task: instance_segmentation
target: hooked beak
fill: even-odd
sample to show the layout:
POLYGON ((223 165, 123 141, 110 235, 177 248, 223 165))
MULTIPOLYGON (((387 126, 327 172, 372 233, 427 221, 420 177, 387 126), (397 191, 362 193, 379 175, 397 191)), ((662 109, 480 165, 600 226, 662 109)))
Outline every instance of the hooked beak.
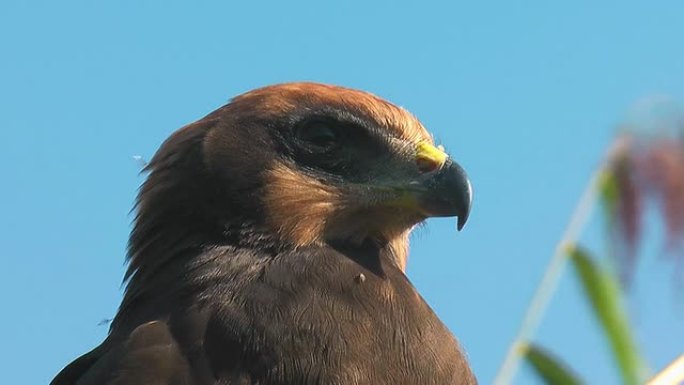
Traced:
POLYGON ((429 217, 445 217, 458 216, 457 229, 460 231, 464 226, 469 216, 472 200, 472 187, 465 171, 461 166, 449 159, 446 159, 442 166, 437 170, 424 174, 419 181, 422 187, 416 194, 417 206, 422 213, 429 217))
POLYGON ((418 178, 410 183, 412 188, 408 188, 410 198, 405 202, 426 217, 445 217, 458 216, 457 228, 459 231, 463 228, 469 216, 472 200, 472 187, 467 175, 462 167, 450 159, 441 147, 436 147, 427 142, 421 142, 416 146, 415 161, 421 174, 418 178))

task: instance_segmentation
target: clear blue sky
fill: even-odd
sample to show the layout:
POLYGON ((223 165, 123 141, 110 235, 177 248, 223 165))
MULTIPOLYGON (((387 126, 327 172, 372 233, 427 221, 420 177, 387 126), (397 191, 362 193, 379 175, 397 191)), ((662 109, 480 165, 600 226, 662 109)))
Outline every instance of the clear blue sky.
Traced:
MULTIPOLYGON (((684 2, 627 2, 623 1, 521 2, 416 2, 410 5, 388 1, 304 2, 199 2, 193 6, 174 1, 122 1, 117 5, 94 5, 98 2, 4 0, 0 8, 0 93, 1 253, 0 382, 7 384, 45 384, 66 363, 97 345, 108 331, 99 321, 113 316, 120 301, 124 254, 136 187, 142 182, 133 154, 149 159, 165 136, 225 103, 231 96, 261 85, 292 80, 315 80, 364 89, 388 98, 414 112, 471 174, 476 196, 471 219, 463 232, 456 233, 454 220, 433 220, 414 237, 408 274, 422 294, 461 341, 482 384, 490 383, 585 181, 620 121, 637 99, 663 93, 684 101, 684 2)), ((571 276, 565 278, 537 338, 556 349, 593 384, 616 384, 617 377, 600 334, 571 276)), ((660 367, 684 350, 684 314, 676 315, 668 266, 652 256, 642 261, 630 311, 641 343, 653 367, 660 367)), ((537 383, 527 369, 516 379, 519 384, 537 383)), ((591 235, 588 241, 601 250, 600 235, 591 235)))

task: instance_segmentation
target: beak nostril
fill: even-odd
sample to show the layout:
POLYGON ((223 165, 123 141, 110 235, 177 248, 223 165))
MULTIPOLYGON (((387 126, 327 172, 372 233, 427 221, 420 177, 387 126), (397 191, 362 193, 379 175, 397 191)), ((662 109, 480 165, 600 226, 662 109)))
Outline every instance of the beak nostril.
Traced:
POLYGON ((419 157, 416 159, 416 163, 420 172, 424 173, 428 173, 434 171, 435 171, 440 168, 441 165, 436 161, 434 159, 423 157, 419 157))

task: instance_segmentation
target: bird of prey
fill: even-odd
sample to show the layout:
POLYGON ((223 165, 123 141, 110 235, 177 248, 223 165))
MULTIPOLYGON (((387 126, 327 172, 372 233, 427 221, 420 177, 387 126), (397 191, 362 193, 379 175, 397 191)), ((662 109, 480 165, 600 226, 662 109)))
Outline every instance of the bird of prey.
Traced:
POLYGON ((149 173, 139 192, 129 244, 125 294, 106 339, 97 347, 69 364, 52 380, 53 385, 445 385, 476 384, 476 380, 457 341, 420 296, 405 275, 410 231, 430 216, 457 216, 459 230, 465 223, 470 211, 472 188, 464 170, 438 146, 420 122, 409 112, 367 92, 314 83, 290 83, 265 87, 242 94, 200 120, 178 130, 166 140, 145 169, 149 173))

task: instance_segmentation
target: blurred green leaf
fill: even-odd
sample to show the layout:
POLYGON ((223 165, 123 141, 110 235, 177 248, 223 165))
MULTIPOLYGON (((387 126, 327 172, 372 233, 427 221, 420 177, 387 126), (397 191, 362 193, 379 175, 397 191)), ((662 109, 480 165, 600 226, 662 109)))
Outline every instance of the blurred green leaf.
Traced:
POLYGON ((617 211, 619 196, 619 189, 615 174, 608 169, 602 172, 599 179, 599 194, 604 210, 604 214, 612 227, 617 220, 617 211))
POLYGON ((575 374, 570 371, 566 365, 559 361, 559 359, 546 350, 538 346, 531 344, 527 344, 522 347, 525 358, 531 365, 537 374, 543 379, 546 384, 555 385, 579 385, 584 383, 577 378, 575 374))
POLYGON ((607 337, 625 385, 639 385, 642 371, 642 361, 633 338, 626 314, 622 305, 622 300, 617 281, 614 276, 607 271, 600 268, 589 255, 588 251, 575 247, 570 247, 568 251, 587 298, 591 305, 592 309, 607 337))

